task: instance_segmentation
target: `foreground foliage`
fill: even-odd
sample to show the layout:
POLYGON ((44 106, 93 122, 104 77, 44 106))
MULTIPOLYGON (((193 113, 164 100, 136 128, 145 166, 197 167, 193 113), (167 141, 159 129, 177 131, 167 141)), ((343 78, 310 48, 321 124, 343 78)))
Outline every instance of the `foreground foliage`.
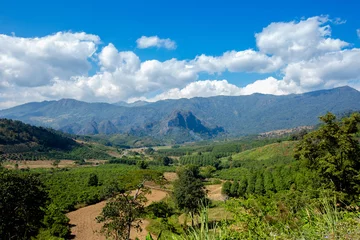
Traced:
POLYGON ((360 193, 360 180, 359 176, 360 172, 360 149, 359 140, 355 137, 359 130, 358 126, 360 122, 360 114, 357 113, 353 114, 349 117, 344 118, 340 121, 336 121, 335 115, 329 113, 319 118, 324 124, 317 130, 306 135, 299 145, 296 152, 296 158, 304 161, 308 168, 315 171, 321 178, 323 183, 328 185, 328 187, 333 187, 335 191, 345 193, 348 197, 352 197, 360 193))
POLYGON ((201 203, 205 201, 206 195, 205 189, 200 177, 199 166, 189 165, 180 169, 178 172, 179 179, 174 182, 174 190, 173 194, 177 205, 179 209, 184 211, 186 214, 190 214, 192 221, 192 225, 194 225, 194 215, 199 213, 201 207, 201 203))
POLYGON ((102 211, 101 215, 97 217, 97 221, 104 224, 101 231, 106 237, 110 237, 112 239, 119 240, 123 239, 128 240, 130 239, 130 231, 132 227, 136 229, 141 231, 140 223, 141 223, 140 217, 144 210, 144 205, 147 200, 145 194, 149 191, 142 183, 134 190, 135 193, 121 189, 115 192, 113 197, 109 199, 102 211))
POLYGON ((47 198, 47 194, 44 189, 44 185, 40 181, 38 177, 32 174, 11 171, 0 169, 0 228, 0 239, 28 239, 32 236, 35 236, 42 225, 41 222, 45 214, 43 209, 46 205, 47 198))
MULTIPOLYGON (((40 187, 44 185, 51 201, 40 209, 42 219, 30 235, 34 235, 38 229, 42 227, 37 239, 66 239, 69 232, 68 220, 63 213, 105 199, 109 201, 98 220, 105 223, 103 231, 108 237, 116 239, 128 239, 129 226, 137 227, 140 219, 146 217, 150 218, 151 225, 148 230, 158 235, 158 239, 187 239, 191 240, 240 239, 360 239, 359 190, 359 130, 360 116, 356 114, 338 121, 333 114, 328 114, 320 118, 324 123, 316 130, 308 134, 304 133, 292 138, 295 141, 272 140, 271 144, 254 149, 253 146, 264 145, 265 140, 260 142, 256 140, 252 144, 247 142, 215 143, 211 145, 179 146, 164 150, 146 149, 146 155, 128 151, 127 157, 111 160, 110 164, 94 167, 82 167, 71 169, 31 170, 39 173, 40 187), (159 178, 163 171, 173 170, 177 165, 197 164, 182 166, 178 172, 179 179, 173 183, 173 198, 168 198, 144 208, 146 190, 139 183, 144 179, 159 178), (224 202, 209 202, 205 200, 204 182, 214 182, 220 179, 204 179, 215 177, 224 179, 222 191, 229 198, 224 202), (220 210, 219 217, 210 216, 209 211, 220 210), (190 213, 192 225, 186 218, 181 225, 185 213, 190 213), (170 154, 181 156, 180 160, 167 158, 170 154), (241 152, 244 146, 250 146, 251 150, 241 152), (138 189, 137 193, 129 190, 138 189), (230 217, 224 220, 225 215, 230 217)), ((25 176, 29 173, 18 170, 12 172, 17 176, 25 176)), ((150 235, 146 239, 153 239, 150 235)))

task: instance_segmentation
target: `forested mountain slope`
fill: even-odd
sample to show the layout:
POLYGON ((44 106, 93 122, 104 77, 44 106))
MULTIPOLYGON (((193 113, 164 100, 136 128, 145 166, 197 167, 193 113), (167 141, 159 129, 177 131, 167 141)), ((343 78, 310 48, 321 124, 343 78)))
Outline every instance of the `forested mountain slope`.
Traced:
POLYGON ((341 87, 328 90, 323 90, 301 94, 295 94, 279 96, 259 94, 255 94, 247 96, 220 96, 205 98, 198 98, 160 101, 138 106, 127 107, 104 103, 88 103, 70 99, 64 99, 57 101, 48 101, 24 104, 16 107, 0 111, 0 117, 15 119, 36 125, 45 126, 75 134, 101 134, 128 133, 141 136, 146 135, 160 138, 167 134, 175 139, 185 131, 190 137, 184 140, 196 140, 216 137, 218 134, 201 134, 200 132, 210 132, 214 129, 222 129, 221 134, 225 133, 232 136, 237 136, 249 134, 254 134, 279 129, 293 128, 299 126, 318 124, 318 116, 322 115, 329 111, 340 114, 347 111, 355 111, 360 109, 360 92, 349 87, 341 87), (173 126, 173 115, 179 112, 192 115, 203 129, 198 133, 192 129, 185 128, 180 125, 173 126))
POLYGON ((70 137, 60 132, 54 130, 41 127, 32 126, 28 124, 25 124, 20 121, 5 119, 0 119, 0 160, 28 160, 51 159, 85 159, 94 158, 107 159, 111 157, 105 153, 92 148, 85 144, 79 144, 70 137))

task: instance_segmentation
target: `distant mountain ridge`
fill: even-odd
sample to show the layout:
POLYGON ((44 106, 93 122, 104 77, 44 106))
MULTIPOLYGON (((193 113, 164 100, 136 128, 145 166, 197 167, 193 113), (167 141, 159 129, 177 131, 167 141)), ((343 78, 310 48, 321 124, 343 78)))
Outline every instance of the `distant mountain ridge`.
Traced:
POLYGON ((286 95, 279 96, 262 94, 256 94, 245 96, 218 96, 206 98, 199 97, 190 99, 166 100, 150 103, 140 102, 140 105, 128 106, 119 106, 115 104, 101 103, 88 103, 70 99, 64 99, 57 101, 49 101, 29 103, 8 109, 0 111, 0 117, 11 118, 35 125, 50 127, 74 134, 103 134, 126 133, 138 135, 147 135, 157 138, 167 137, 175 139, 182 137, 182 141, 189 141, 207 138, 212 138, 225 133, 231 136, 237 136, 265 132, 274 130, 313 125, 318 123, 318 117, 329 111, 336 113, 360 110, 360 92, 350 87, 341 87, 332 89, 316 91, 307 93, 286 95), (190 126, 183 123, 178 113, 184 118, 190 117, 195 125, 199 125, 194 129, 190 126), (187 135, 185 140, 183 134, 187 135))

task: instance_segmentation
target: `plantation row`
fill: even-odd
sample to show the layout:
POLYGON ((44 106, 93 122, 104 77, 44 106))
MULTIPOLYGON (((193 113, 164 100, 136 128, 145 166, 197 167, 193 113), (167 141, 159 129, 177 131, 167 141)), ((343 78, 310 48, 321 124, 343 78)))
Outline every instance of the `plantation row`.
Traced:
POLYGON ((214 155, 210 154, 205 154, 201 155, 193 155, 180 157, 179 163, 182 165, 193 164, 201 166, 214 166, 215 168, 219 168, 220 164, 220 162, 214 155))
POLYGON ((223 170, 219 172, 218 176, 223 179, 234 180, 233 182, 228 181, 224 183, 222 189, 223 193, 231 197, 242 197, 253 194, 262 195, 270 195, 274 193, 290 190, 302 189, 303 191, 316 189, 320 186, 315 184, 316 175, 301 167, 299 163, 295 163, 290 165, 283 165, 274 167, 270 167, 265 169, 251 170, 244 168, 236 168, 227 170, 223 170))

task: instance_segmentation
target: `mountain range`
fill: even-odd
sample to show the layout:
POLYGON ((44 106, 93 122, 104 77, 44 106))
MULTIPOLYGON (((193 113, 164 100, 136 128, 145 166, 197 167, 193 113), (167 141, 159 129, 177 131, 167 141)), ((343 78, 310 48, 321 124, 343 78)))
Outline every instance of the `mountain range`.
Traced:
POLYGON ((56 101, 33 102, 0 111, 0 117, 19 120, 33 125, 49 127, 69 133, 82 135, 101 134, 111 134, 124 133, 139 136, 149 136, 160 139, 164 138, 177 139, 181 142, 213 138, 220 135, 237 136, 260 133, 280 129, 284 129, 317 124, 319 116, 324 114, 328 111, 338 114, 349 111, 355 111, 360 110, 360 92, 350 87, 346 86, 327 90, 322 90, 300 94, 283 95, 279 96, 262 94, 254 94, 246 96, 219 96, 204 98, 197 97, 189 99, 165 100, 152 103, 146 102, 140 102, 136 104, 125 104, 121 102, 113 104, 105 103, 90 103, 69 99, 63 99, 56 101))

